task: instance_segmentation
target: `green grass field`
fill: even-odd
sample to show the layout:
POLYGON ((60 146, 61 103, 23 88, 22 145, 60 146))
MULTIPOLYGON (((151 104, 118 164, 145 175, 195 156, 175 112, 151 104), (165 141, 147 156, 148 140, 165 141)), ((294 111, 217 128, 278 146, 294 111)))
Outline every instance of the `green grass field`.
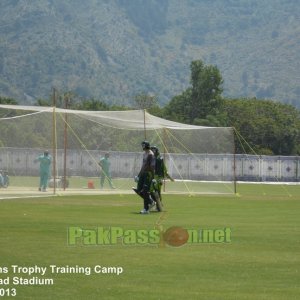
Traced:
POLYGON ((29 299, 221 299, 300 299, 300 238, 300 186, 258 185, 238 185, 239 195, 214 196, 210 195, 187 196, 183 195, 164 195, 165 213, 138 214, 142 206, 142 201, 135 195, 80 195, 0 200, 0 279, 10 277, 10 282, 14 276, 28 278, 33 276, 43 278, 43 276, 36 274, 31 275, 13 274, 11 265, 48 267, 45 277, 54 279, 54 284, 42 286, 34 285, 0 285, 0 289, 15 288, 18 296, 2 298, 29 299), (164 244, 124 244, 120 242, 110 245, 87 245, 80 239, 76 245, 68 245, 68 228, 77 226, 86 229, 94 230, 99 227, 119 227, 125 230, 151 230, 157 227, 158 223, 165 230, 173 226, 178 226, 188 229, 208 229, 231 228, 231 241, 224 243, 189 243, 179 247, 174 247, 164 244), (110 267, 119 266, 125 271, 121 274, 50 274, 49 265, 93 267, 97 265, 110 267))
MULTIPOLYGON (((211 194, 216 194, 220 193, 225 194, 230 194, 234 193, 234 182, 228 182, 216 181, 212 182, 206 181, 188 181, 176 180, 175 182, 165 181, 165 190, 168 192, 200 193, 211 194)), ((19 176, 10 176, 10 186, 6 192, 7 195, 10 191, 13 196, 16 188, 19 189, 31 189, 36 192, 38 187, 39 181, 39 177, 19 176)), ((88 185, 88 181, 93 181, 95 189, 100 189, 100 181, 98 177, 77 177, 69 177, 69 189, 86 189, 88 185)), ((137 185, 132 178, 114 178, 113 181, 115 187, 120 190, 131 190, 131 187, 137 185)), ((106 180, 104 187, 109 188, 107 181, 106 180)), ((50 187, 48 190, 51 191, 50 187)), ((1 190, 0 195, 1 197, 1 190)))

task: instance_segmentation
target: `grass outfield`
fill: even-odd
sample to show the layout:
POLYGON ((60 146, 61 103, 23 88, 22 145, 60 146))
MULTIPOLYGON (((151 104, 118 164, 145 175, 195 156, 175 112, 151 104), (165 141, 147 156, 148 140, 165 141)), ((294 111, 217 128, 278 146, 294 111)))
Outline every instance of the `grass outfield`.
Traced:
MULTIPOLYGON (((234 182, 210 181, 188 181, 176 180, 175 182, 171 182, 167 180, 165 183, 165 191, 170 192, 176 192, 210 194, 234 194, 234 182)), ((21 176, 10 176, 10 186, 5 190, 5 195, 11 194, 11 196, 15 196, 14 191, 22 189, 20 190, 31 191, 33 195, 33 193, 37 193, 37 190, 39 182, 39 177, 21 176)), ((72 177, 68 178, 69 182, 69 190, 76 189, 86 190, 88 186, 88 182, 91 181, 93 184, 95 189, 99 191, 100 185, 100 179, 97 177, 81 177, 72 177)), ((137 185, 132 178, 114 178, 113 183, 116 188, 121 191, 131 190, 131 187, 137 185)), ((109 189, 109 186, 107 180, 105 182, 104 188, 109 189)), ((53 192, 53 188, 48 188, 48 192, 53 192)), ((58 186, 57 187, 58 191, 63 189, 58 186)), ((0 192, 0 198, 1 196, 1 192, 4 192, 4 188, 0 192)))
POLYGON ((300 242, 299 238, 300 218, 300 186, 254 185, 238 185, 239 196, 230 195, 222 196, 206 196, 164 195, 166 213, 152 213, 148 215, 141 215, 137 213, 141 208, 141 200, 135 195, 78 195, 55 197, 0 200, 0 274, 0 279, 10 278, 10 285, 1 285, 0 289, 15 288, 17 292, 15 299, 228 299, 300 299, 300 242), (75 246, 68 245, 68 228, 75 226, 85 229, 95 230, 99 227, 119 227, 125 230, 153 230, 159 223, 165 230, 173 226, 178 226, 188 229, 210 229, 231 228, 231 241, 223 243, 189 243, 177 248, 162 244, 142 244, 84 245, 81 239, 75 246), (121 274, 51 274, 49 265, 93 267, 97 265, 104 266, 120 266, 125 271, 121 274), (54 285, 13 285, 11 279, 15 276, 27 278, 31 277, 50 278, 54 280, 54 285), (40 266, 48 268, 45 276, 34 274, 30 276, 19 274, 13 274, 11 264, 26 267, 40 266))

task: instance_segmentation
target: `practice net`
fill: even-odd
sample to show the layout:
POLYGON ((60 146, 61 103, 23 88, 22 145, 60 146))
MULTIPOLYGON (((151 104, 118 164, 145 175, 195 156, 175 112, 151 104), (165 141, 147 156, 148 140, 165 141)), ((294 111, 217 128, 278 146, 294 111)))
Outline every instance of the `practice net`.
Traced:
POLYGON ((170 193, 184 193, 223 194, 234 193, 234 141, 232 128, 224 127, 207 127, 188 125, 170 121, 156 117, 143 110, 119 111, 86 111, 62 109, 52 107, 30 106, 0 105, 0 166, 1 170, 0 185, 0 198, 8 197, 42 195, 39 191, 39 162, 37 158, 47 149, 52 158, 49 185, 45 194, 61 192, 88 193, 100 193, 104 192, 121 193, 131 193, 133 188, 136 184, 133 178, 139 172, 142 162, 142 153, 141 142, 145 140, 158 147, 167 167, 169 175, 176 181, 164 180, 163 192, 170 193), (105 179, 103 188, 100 188, 100 171, 99 160, 109 152, 110 171, 114 188, 113 190, 105 179))

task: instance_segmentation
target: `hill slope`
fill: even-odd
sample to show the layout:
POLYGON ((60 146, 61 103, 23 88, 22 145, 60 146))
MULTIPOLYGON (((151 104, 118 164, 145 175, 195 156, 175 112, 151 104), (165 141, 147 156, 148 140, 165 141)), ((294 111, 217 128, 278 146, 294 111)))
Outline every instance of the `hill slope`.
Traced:
POLYGON ((221 71, 224 81, 224 95, 229 97, 252 96, 259 98, 269 98, 294 104, 300 107, 299 66, 300 56, 299 45, 300 37, 299 6, 297 0, 284 1, 280 0, 211 0, 207 1, 187 0, 120 0, 104 1, 90 0, 86 1, 76 0, 1 0, 0 5, 1 14, 0 25, 0 95, 15 97, 21 102, 28 103, 37 98, 48 98, 52 85, 63 91, 71 90, 84 97, 95 97, 109 103, 128 104, 136 93, 151 93, 156 95, 162 104, 168 102, 172 96, 180 93, 189 86, 190 65, 191 60, 202 59, 207 64, 216 64, 221 71))

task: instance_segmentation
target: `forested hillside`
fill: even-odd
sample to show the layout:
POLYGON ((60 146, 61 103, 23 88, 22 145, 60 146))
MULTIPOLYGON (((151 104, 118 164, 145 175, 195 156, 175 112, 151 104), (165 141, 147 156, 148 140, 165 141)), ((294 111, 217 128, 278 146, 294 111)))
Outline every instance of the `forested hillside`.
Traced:
POLYGON ((110 104, 131 104, 134 96, 140 93, 149 93, 156 96, 161 104, 165 104, 174 96, 182 92, 189 84, 189 67, 192 60, 202 59, 205 63, 216 65, 221 71, 224 81, 224 97, 250 97, 265 98, 288 103, 300 107, 299 66, 300 57, 299 44, 300 36, 299 1, 295 0, 201 0, 86 0, 0 0, 0 95, 15 98, 22 103, 33 103, 40 98, 48 98, 53 86, 62 91, 71 91, 83 97, 94 97, 110 104))

